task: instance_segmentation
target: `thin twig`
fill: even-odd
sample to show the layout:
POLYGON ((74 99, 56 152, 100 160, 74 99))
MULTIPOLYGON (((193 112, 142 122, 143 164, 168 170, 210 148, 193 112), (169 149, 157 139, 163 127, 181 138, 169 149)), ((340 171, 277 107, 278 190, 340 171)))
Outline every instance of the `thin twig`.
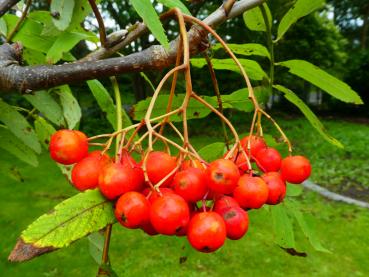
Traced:
POLYGON ((12 31, 10 32, 6 39, 6 42, 10 42, 11 41, 13 37, 16 33, 23 23, 27 15, 31 5, 32 1, 33 0, 27 0, 24 11, 22 13, 21 17, 20 17, 12 31))
MULTIPOLYGON (((208 66, 210 73, 213 85, 217 100, 218 104, 218 109, 220 113, 224 114, 223 111, 223 105, 220 92, 219 87, 214 68, 213 67, 211 60, 206 52, 204 52, 203 55, 204 56, 208 66)), ((229 150, 229 139, 226 128, 225 124, 222 120, 221 122, 223 131, 223 134, 227 150, 229 150)))
POLYGON ((96 4, 95 0, 88 0, 88 3, 90 3, 90 5, 95 16, 98 24, 99 24, 99 30, 100 40, 102 47, 107 48, 106 37, 106 32, 105 28, 104 21, 100 13, 99 9, 96 4))
POLYGON ((108 48, 107 46, 106 31, 103 19, 97 6, 95 0, 88 0, 91 7, 98 23, 99 29, 100 40, 102 47, 107 48, 108 48))

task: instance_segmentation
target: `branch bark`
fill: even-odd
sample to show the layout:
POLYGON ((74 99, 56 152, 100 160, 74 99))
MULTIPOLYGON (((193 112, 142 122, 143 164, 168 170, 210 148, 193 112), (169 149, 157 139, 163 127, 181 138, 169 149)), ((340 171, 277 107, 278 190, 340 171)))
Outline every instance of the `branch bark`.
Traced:
POLYGON ((19 0, 1 0, 0 5, 0 17, 2 16, 16 4, 21 1, 19 0))
MULTIPOLYGON (((117 58, 110 58, 103 60, 99 59, 108 57, 147 31, 147 27, 141 23, 119 43, 109 49, 102 48, 90 55, 84 60, 74 63, 58 65, 24 66, 20 66, 21 48, 18 43, 13 45, 5 44, 0 47, 0 90, 4 92, 14 92, 12 91, 29 92, 35 90, 48 88, 64 84, 69 84, 87 80, 130 72, 134 72, 163 69, 175 63, 178 46, 178 39, 171 42, 169 50, 165 50, 162 46, 156 45, 150 47, 140 52, 117 58)), ((204 20, 205 23, 215 28, 221 24, 229 18, 236 17, 245 11, 263 3, 263 0, 240 0, 233 7, 226 16, 224 9, 221 7, 204 20)), ((199 26, 193 25, 188 33, 191 54, 193 55, 205 50, 202 42, 207 36, 207 32, 199 26)))

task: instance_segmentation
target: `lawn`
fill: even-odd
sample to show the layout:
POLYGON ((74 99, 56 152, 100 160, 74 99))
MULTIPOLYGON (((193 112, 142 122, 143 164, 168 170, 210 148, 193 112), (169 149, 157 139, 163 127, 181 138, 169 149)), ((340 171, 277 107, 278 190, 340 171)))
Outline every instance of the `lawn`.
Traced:
MULTIPOLYGON (((227 241, 222 249, 212 254, 197 253, 190 248, 185 238, 159 236, 149 237, 139 230, 128 230, 114 224, 111 252, 112 265, 119 276, 226 276, 230 274, 237 276, 367 276, 369 272, 369 235, 369 214, 367 210, 344 204, 329 201, 309 191, 305 191, 299 199, 304 212, 314 218, 313 222, 323 245, 330 250, 331 254, 314 251, 296 225, 297 251, 307 253, 306 257, 292 256, 274 244, 273 227, 266 208, 250 212, 250 228, 248 234, 239 241, 227 241)), ((22 264, 10 264, 6 259, 21 231, 36 218, 50 209, 65 198, 77 192, 69 185, 57 167, 45 152, 40 158, 39 168, 30 167, 15 159, 6 152, 0 149, 0 171, 2 175, 0 182, 0 191, 3 200, 0 204, 0 225, 1 229, 0 276, 96 276, 96 265, 89 253, 88 239, 84 239, 66 248, 22 264)), ((296 146, 296 152, 310 157, 314 170, 312 178, 315 182, 338 190, 348 182, 354 184, 365 193, 365 187, 369 187, 368 148, 365 142, 369 135, 369 126, 360 124, 325 120, 324 123, 331 134, 341 141, 347 147, 342 151, 328 144, 301 119, 280 119, 281 124, 296 146)), ((192 139, 195 146, 200 147, 212 141, 221 140, 218 133, 209 134, 211 139, 195 134, 192 139)))

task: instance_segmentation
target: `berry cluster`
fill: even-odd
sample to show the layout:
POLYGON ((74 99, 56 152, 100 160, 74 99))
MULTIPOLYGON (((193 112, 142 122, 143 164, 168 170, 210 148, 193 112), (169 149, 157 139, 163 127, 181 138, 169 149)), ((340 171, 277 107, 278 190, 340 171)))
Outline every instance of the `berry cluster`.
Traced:
POLYGON ((165 152, 155 151, 148 152, 139 163, 124 149, 113 159, 103 152, 99 151, 88 152, 89 140, 82 132, 70 130, 61 130, 52 135, 49 148, 52 159, 59 163, 67 165, 75 164, 72 171, 72 183, 80 191, 97 188, 108 199, 115 202, 115 215, 120 224, 127 228, 135 229, 140 228, 149 235, 163 234, 168 235, 186 236, 193 247, 202 252, 213 252, 222 246, 227 238, 234 240, 240 239, 247 232, 249 223, 247 210, 259 208, 265 204, 276 205, 284 199, 286 192, 286 182, 298 184, 307 179, 312 171, 308 159, 302 156, 289 156, 283 159, 277 150, 268 146, 261 136, 247 136, 240 141, 241 151, 226 153, 224 157, 208 164, 202 160, 197 159, 183 160, 179 157, 174 157, 165 152))

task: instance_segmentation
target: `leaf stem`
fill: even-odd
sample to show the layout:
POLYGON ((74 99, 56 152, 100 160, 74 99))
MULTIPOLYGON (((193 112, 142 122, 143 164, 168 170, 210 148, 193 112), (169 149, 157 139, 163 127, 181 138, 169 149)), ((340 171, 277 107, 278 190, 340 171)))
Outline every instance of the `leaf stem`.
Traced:
POLYGON ((108 252, 109 252, 110 241, 112 229, 112 224, 110 224, 106 226, 104 237, 105 235, 105 240, 104 245, 102 257, 102 264, 105 264, 109 262, 109 256, 108 252))

